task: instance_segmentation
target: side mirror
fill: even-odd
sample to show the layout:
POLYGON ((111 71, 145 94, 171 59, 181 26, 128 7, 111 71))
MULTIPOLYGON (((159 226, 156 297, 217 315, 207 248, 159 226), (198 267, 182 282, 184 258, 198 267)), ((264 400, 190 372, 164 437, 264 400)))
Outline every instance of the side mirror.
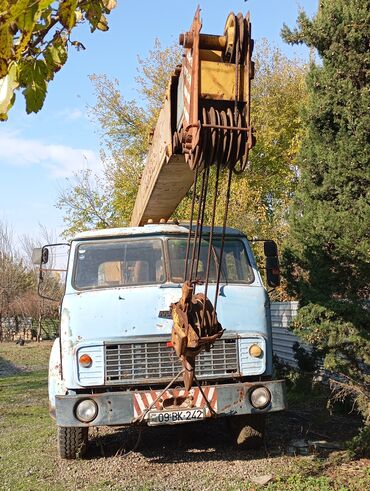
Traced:
POLYGON ((42 248, 34 248, 32 252, 32 264, 35 265, 40 266, 40 265, 42 261, 42 248))
POLYGON ((33 249, 32 254, 32 263, 35 265, 39 266, 43 264, 47 264, 49 260, 49 252, 48 248, 45 246, 42 248, 37 248, 33 249))
POLYGON ((279 263, 277 246, 275 242, 271 240, 264 242, 264 251, 266 258, 266 278, 268 286, 274 288, 280 285, 280 270, 279 263))
POLYGON ((264 242, 264 251, 265 257, 277 257, 278 255, 278 250, 275 241, 271 240, 267 240, 265 241, 264 242))

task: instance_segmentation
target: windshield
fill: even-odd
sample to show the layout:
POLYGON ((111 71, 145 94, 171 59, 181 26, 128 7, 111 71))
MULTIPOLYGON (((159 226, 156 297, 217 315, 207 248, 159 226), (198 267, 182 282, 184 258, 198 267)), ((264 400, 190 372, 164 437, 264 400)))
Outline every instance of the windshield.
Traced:
MULTIPOLYGON (((253 270, 250 265, 245 247, 242 241, 237 239, 227 239, 225 241, 222 261, 221 276, 221 281, 229 283, 252 283, 254 280, 253 270)), ((184 281, 184 271, 187 243, 187 239, 184 238, 180 239, 169 239, 168 242, 171 282, 180 283, 184 281)), ((210 266, 209 281, 215 282, 217 274, 216 263, 219 259, 221 244, 221 239, 214 239, 213 244, 210 266)), ((204 280, 206 275, 208 248, 209 242, 203 240, 201 244, 199 261, 197 279, 204 280)), ((188 272, 190 267, 190 261, 192 257, 192 247, 190 250, 188 272)))
POLYGON ((107 240, 79 245, 76 254, 76 262, 74 276, 74 285, 76 289, 85 289, 151 284, 161 283, 165 281, 165 277, 163 261, 162 241, 158 239, 144 239, 140 240, 107 240))
MULTIPOLYGON (((186 237, 181 238, 170 238, 164 241, 158 238, 102 240, 80 244, 77 248, 74 271, 74 287, 79 290, 128 286, 159 284, 169 281, 181 284, 184 280, 184 271, 187 241, 186 237), (163 244, 167 245, 168 256, 167 273, 167 279, 164 264, 163 244)), ((221 273, 221 282, 234 283, 252 283, 254 279, 253 270, 250 265, 244 243, 238 239, 225 239, 221 273)), ((216 265, 220 254, 221 240, 216 238, 213 243, 210 267, 209 282, 215 282, 217 274, 216 265)), ((205 279, 206 273, 208 249, 208 242, 204 239, 201 244, 197 278, 201 280, 205 279)), ((189 269, 192 256, 192 247, 189 256, 189 269)))

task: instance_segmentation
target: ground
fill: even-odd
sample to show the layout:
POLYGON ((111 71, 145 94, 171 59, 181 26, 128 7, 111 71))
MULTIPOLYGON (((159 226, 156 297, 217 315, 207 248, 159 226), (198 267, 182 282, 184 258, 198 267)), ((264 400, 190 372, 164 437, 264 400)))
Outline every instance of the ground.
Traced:
POLYGON ((292 439, 304 438, 329 442, 342 442, 356 433, 359 422, 353 414, 332 414, 326 409, 322 398, 308 394, 293 398, 289 411, 270 416, 265 448, 258 452, 245 452, 235 449, 231 443, 225 421, 219 420, 209 424, 197 424, 145 429, 136 451, 129 453, 137 438, 136 430, 121 428, 91 432, 87 460, 63 461, 58 458, 55 437, 55 425, 49 416, 47 405, 47 363, 51 342, 20 345, 0 342, 0 488, 6 490, 185 490, 256 490, 265 489, 269 491, 334 490, 370 490, 370 461, 365 459, 352 461, 344 449, 322 449, 308 456, 288 455, 292 439), (264 487, 255 483, 255 479, 268 475, 269 481, 264 487))

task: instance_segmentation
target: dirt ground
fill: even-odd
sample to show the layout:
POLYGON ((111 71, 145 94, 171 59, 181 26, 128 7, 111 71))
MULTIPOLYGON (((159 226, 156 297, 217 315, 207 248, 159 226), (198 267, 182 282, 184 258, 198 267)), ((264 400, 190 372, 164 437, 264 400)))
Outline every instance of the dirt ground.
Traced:
MULTIPOLYGON (((139 446, 134 453, 128 453, 136 441, 139 432, 128 429, 115 429, 108 431, 93 431, 91 435, 87 461, 83 471, 86 475, 105 476, 112 489, 140 489, 141 484, 146 483, 145 489, 186 489, 203 490, 254 489, 252 483, 260 477, 270 475, 272 489, 366 489, 357 485, 358 477, 363 475, 369 462, 349 462, 339 442, 355 433, 356 423, 348 420, 346 416, 323 416, 322 411, 292 409, 284 413, 272 415, 268 418, 268 423, 265 447, 259 451, 243 451, 236 449, 231 441, 226 420, 220 420, 209 423, 199 423, 174 427, 144 428, 139 446), (328 445, 338 445, 339 449, 321 449, 305 457, 289 455, 291 440, 301 439, 326 441, 328 445), (284 484, 292 475, 295 479, 294 488, 284 484), (305 487, 312 479, 315 481, 312 487, 305 487), (320 484, 320 476, 326 478, 320 484), (278 480, 282 480, 280 488, 278 480)), ((61 465, 69 472, 73 470, 73 465, 64 461, 61 465)))

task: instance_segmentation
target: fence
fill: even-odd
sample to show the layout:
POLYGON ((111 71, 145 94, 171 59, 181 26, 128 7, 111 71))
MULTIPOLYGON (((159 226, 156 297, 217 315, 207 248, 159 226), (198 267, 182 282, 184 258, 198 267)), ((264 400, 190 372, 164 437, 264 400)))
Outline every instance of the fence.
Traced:
POLYGON ((41 324, 41 331, 39 322, 29 317, 9 317, 7 318, 0 319, 0 342, 5 341, 16 341, 20 339, 27 340, 35 340, 37 337, 37 333, 40 329, 40 338, 47 339, 53 339, 57 336, 58 323, 59 323, 58 319, 42 319, 41 324))
POLYGON ((297 366, 297 362, 294 358, 293 345, 297 342, 301 343, 298 337, 288 330, 289 326, 293 319, 297 315, 298 307, 298 302, 292 302, 271 302, 271 309, 272 329, 273 337, 273 353, 279 357, 279 359, 292 366, 297 366))

